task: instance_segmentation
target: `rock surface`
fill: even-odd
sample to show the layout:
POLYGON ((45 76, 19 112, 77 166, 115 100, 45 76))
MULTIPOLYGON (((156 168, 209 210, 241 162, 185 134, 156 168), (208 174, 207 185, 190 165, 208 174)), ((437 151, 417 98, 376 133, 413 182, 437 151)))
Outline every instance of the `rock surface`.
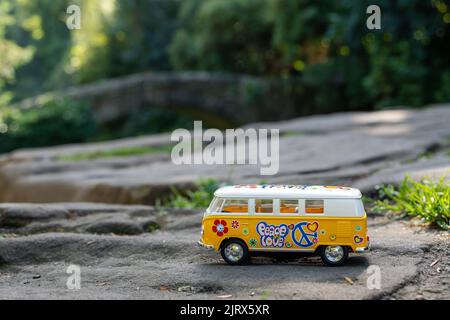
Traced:
POLYGON ((273 123, 258 123, 246 126, 257 128, 280 128, 280 149, 279 172, 272 176, 261 176, 259 165, 173 165, 169 153, 153 153, 140 156, 80 161, 62 161, 60 157, 79 153, 110 150, 126 147, 145 146, 160 146, 170 143, 170 134, 164 134, 100 143, 83 144, 17 151, 0 158, 0 202, 54 202, 81 201, 126 204, 150 204, 167 194, 172 186, 191 187, 198 179, 210 177, 235 183, 247 182, 256 183, 263 179, 270 183, 315 184, 340 184, 356 186, 365 191, 371 191, 375 185, 382 183, 397 183, 406 173, 418 178, 424 176, 439 177, 450 170, 449 146, 450 142, 450 105, 440 105, 417 111, 409 110, 395 110, 375 112, 357 112, 308 117, 273 123))
POLYGON ((201 212, 197 210, 160 210, 145 206, 125 206, 83 203, 59 203, 50 205, 2 204, 0 210, 0 299, 216 299, 225 296, 235 299, 401 299, 405 298, 422 299, 450 299, 449 281, 450 263, 450 240, 448 234, 412 226, 408 222, 392 221, 382 216, 369 215, 369 227, 373 250, 365 255, 353 255, 346 266, 334 268, 324 266, 318 258, 312 257, 283 262, 276 262, 269 258, 253 258, 252 264, 244 266, 230 266, 225 264, 217 253, 196 246, 199 235, 201 212), (66 285, 68 278, 67 269, 72 263, 81 267, 81 290, 69 290, 66 285), (379 266, 381 274, 381 289, 368 289, 367 282, 372 273, 367 268, 372 265, 379 266), (133 235, 117 236, 114 232, 130 229, 133 225, 133 235), (99 234, 91 227, 103 222, 99 234), (14 225, 9 222, 17 218, 21 223, 14 225))

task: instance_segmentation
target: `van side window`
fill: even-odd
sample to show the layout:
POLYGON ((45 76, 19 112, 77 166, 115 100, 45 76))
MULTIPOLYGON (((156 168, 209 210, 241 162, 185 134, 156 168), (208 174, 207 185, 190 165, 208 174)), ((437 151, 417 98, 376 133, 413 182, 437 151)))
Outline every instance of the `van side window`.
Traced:
POLYGON ((248 213, 248 200, 240 199, 226 199, 221 212, 228 213, 248 213))
POLYGON ((305 200, 305 212, 308 213, 318 213, 320 214, 324 213, 324 200, 305 200))
POLYGON ((255 213, 273 213, 273 200, 269 199, 256 199, 255 202, 255 213))
POLYGON ((282 199, 280 201, 280 213, 290 214, 294 214, 299 213, 299 202, 298 200, 282 199))

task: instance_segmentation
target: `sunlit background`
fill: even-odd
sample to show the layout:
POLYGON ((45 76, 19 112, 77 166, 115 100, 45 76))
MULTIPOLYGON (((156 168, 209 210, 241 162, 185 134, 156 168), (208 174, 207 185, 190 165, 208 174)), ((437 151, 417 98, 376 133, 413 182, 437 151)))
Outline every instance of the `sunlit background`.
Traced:
MULTIPOLYGON (((79 0, 1 0, 0 8, 0 153, 19 148, 101 140, 174 130, 179 127, 191 127, 193 119, 203 119, 207 125, 222 128, 236 126, 252 121, 279 119, 322 113, 355 110, 371 110, 398 107, 415 108, 430 104, 450 101, 450 4, 444 0, 376 1, 235 0, 79 0), (173 94, 177 98, 134 104, 131 99, 123 108, 132 111, 105 119, 98 115, 89 99, 54 99, 50 96, 36 108, 23 108, 22 100, 49 92, 115 78, 120 79, 150 71, 155 77, 162 72, 166 82, 175 81, 176 90, 169 85, 161 87, 157 92, 166 96, 173 94), (230 89, 209 93, 217 100, 195 100, 196 92, 191 86, 200 73, 212 87, 225 81, 230 89), (240 120, 228 115, 215 101, 239 101, 241 109, 255 110, 260 106, 265 111, 240 120), (381 7, 382 30, 368 30, 366 26, 366 7, 375 3, 381 7), (80 5, 81 13, 81 30, 68 30, 66 8, 72 4, 80 5), (178 109, 178 95, 189 106, 178 109), (241 83, 237 89, 229 85, 235 81, 241 83)), ((209 86, 200 88, 208 95, 209 86)))

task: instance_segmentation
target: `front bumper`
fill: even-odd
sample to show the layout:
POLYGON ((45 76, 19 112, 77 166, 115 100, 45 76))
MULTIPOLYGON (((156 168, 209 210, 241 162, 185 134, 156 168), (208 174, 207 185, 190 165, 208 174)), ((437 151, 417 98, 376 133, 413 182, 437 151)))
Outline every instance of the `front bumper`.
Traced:
POLYGON ((355 253, 365 253, 370 251, 371 250, 371 246, 370 241, 366 247, 360 247, 356 248, 355 253))
POLYGON ((200 240, 197 242, 198 245, 204 248, 210 249, 214 249, 214 246, 212 245, 208 245, 204 243, 200 240))

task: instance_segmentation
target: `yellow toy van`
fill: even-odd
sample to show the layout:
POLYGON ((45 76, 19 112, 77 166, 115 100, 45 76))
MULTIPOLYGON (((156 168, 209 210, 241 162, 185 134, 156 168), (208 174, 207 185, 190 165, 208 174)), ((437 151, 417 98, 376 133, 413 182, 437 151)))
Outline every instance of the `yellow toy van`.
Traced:
POLYGON ((345 263, 350 252, 361 253, 369 251, 370 245, 367 229, 366 215, 361 198, 361 193, 358 189, 339 186, 274 185, 236 185, 223 187, 216 190, 214 198, 203 216, 200 245, 220 252, 224 260, 231 265, 243 264, 253 255, 260 253, 280 253, 319 254, 326 265, 337 266, 345 263))

